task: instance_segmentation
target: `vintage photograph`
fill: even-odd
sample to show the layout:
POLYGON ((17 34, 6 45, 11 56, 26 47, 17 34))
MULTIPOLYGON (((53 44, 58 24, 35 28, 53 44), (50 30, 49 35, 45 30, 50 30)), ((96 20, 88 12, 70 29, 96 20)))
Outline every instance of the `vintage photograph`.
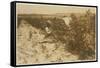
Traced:
POLYGON ((96 61, 96 22, 96 7, 81 6, 77 6, 57 5, 44 4, 20 3, 16 3, 16 65, 26 65, 37 64, 41 64, 60 63, 74 62, 91 61, 96 61))

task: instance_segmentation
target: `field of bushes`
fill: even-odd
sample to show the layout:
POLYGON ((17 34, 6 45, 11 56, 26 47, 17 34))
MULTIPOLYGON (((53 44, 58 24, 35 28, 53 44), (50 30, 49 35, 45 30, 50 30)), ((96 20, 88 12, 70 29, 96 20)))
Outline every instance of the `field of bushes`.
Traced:
POLYGON ((80 61, 95 60, 96 58, 96 30, 95 32, 96 24, 96 15, 89 10, 85 12, 87 13, 78 15, 74 13, 71 13, 70 16, 66 16, 44 15, 19 15, 17 18, 17 24, 16 31, 17 29, 16 36, 16 44, 17 42, 16 48, 17 60, 17 64, 33 64, 50 63, 71 62, 80 61), (71 19, 69 25, 66 25, 64 20, 61 18, 65 18, 63 17, 70 17, 71 19))

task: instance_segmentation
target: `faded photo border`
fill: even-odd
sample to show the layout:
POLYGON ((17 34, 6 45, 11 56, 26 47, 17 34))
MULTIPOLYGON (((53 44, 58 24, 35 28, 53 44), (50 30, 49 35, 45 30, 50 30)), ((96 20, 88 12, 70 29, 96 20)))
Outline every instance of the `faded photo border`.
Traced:
POLYGON ((34 66, 45 65, 49 65, 62 64, 67 64, 71 63, 69 64, 74 63, 84 63, 88 62, 86 63, 91 62, 97 62, 98 60, 98 6, 86 5, 78 5, 74 4, 76 5, 72 4, 64 4, 50 3, 34 2, 20 1, 19 1, 15 1, 11 2, 11 52, 10 61, 11 61, 10 65, 15 67, 28 66, 34 66), (96 40, 95 44, 96 46, 96 60, 92 60, 92 61, 89 60, 85 61, 87 60, 83 61, 85 60, 81 61, 76 61, 70 62, 56 63, 47 63, 43 64, 45 63, 41 64, 27 64, 23 65, 25 64, 21 65, 17 65, 16 60, 16 33, 17 23, 16 25, 17 21, 17 12, 16 8, 17 10, 17 5, 15 4, 19 4, 18 3, 22 4, 20 3, 24 4, 22 3, 27 4, 33 4, 38 5, 36 4, 42 5, 49 6, 47 5, 54 6, 59 6, 57 7, 63 6, 61 7, 66 6, 64 7, 69 6, 82 7, 92 7, 96 8, 96 21, 95 25, 96 23, 95 27, 96 33, 96 38, 95 36, 96 40))

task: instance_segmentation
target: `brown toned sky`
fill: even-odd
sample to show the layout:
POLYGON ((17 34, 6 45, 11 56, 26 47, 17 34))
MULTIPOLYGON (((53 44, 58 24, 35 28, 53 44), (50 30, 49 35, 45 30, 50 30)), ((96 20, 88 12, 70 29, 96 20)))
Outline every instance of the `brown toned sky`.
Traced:
POLYGON ((90 11, 94 13, 96 12, 96 8, 94 7, 84 7, 70 6, 66 6, 52 5, 47 5, 35 4, 21 3, 17 3, 16 6, 16 13, 19 14, 36 14, 34 13, 39 14, 49 14, 62 13, 73 13, 71 12, 78 13, 83 13, 87 11, 88 9, 92 10, 90 11))

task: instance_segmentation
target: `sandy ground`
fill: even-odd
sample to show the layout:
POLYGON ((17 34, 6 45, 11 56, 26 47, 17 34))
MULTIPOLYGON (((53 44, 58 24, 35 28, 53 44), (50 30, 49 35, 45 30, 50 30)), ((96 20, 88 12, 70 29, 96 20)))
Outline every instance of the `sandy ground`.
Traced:
POLYGON ((45 39, 44 40, 45 35, 41 34, 40 35, 40 30, 35 28, 28 24, 21 24, 19 28, 15 29, 17 30, 16 35, 17 40, 16 43, 16 61, 18 65, 29 64, 36 64, 51 63, 58 63, 67 62, 74 61, 78 59, 78 56, 74 55, 73 55, 70 53, 64 50, 64 47, 65 45, 59 42, 55 42, 51 43, 47 42, 43 43, 40 42, 47 41, 51 41, 53 40, 49 38, 45 39), (29 37, 30 35, 30 31, 32 35, 31 36, 32 37, 29 37))

